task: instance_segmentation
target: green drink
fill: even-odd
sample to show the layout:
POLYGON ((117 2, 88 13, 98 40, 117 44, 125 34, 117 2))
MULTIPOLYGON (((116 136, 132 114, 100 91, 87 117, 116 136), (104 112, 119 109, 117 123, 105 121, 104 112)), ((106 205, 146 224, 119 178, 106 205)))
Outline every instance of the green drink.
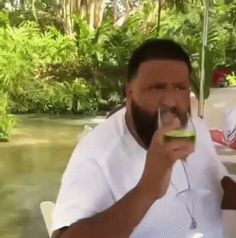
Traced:
POLYGON ((169 142, 174 139, 175 140, 181 139, 185 140, 189 140, 190 141, 194 144, 196 140, 196 133, 194 131, 186 130, 173 130, 169 132, 164 135, 164 142, 169 142))

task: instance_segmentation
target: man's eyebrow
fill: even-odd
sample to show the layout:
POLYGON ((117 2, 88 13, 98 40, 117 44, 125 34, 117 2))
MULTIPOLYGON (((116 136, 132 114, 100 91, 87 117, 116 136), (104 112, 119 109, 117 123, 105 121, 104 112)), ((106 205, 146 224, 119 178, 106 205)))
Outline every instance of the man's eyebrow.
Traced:
POLYGON ((147 86, 150 87, 155 87, 153 86, 163 87, 167 86, 167 83, 165 82, 155 82, 151 83, 147 86))
POLYGON ((166 85, 168 83, 164 81, 161 82, 151 82, 150 85, 166 85))
POLYGON ((180 81, 176 82, 173 82, 174 85, 186 85, 188 84, 184 81, 180 81))

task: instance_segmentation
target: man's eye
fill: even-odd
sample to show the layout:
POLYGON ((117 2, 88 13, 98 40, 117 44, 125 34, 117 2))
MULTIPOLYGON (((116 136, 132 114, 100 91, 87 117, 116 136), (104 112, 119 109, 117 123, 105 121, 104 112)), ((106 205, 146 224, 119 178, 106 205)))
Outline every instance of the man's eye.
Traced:
POLYGON ((149 89, 154 90, 161 90, 165 89, 165 86, 163 85, 157 85, 153 86, 149 89))
POLYGON ((186 90, 186 87, 184 86, 178 85, 177 87, 176 85, 176 90, 186 90))

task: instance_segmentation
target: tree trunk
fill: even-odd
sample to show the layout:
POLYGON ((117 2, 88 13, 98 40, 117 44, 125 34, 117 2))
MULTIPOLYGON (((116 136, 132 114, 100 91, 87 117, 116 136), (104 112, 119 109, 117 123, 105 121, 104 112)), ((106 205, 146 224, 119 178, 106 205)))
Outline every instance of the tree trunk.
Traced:
POLYGON ((162 0, 158 0, 158 8, 157 23, 157 29, 158 37, 160 33, 161 21, 161 16, 162 4, 162 0))
POLYGON ((118 5, 117 7, 118 1, 119 0, 114 0, 113 7, 113 21, 116 22, 118 18, 118 7, 117 9, 118 5))
POLYGON ((90 30, 94 30, 95 14, 95 2, 94 0, 90 0, 89 3, 89 26, 90 30))
POLYGON ((104 12, 106 4, 105 6, 105 0, 99 0, 101 1, 97 1, 95 9, 95 26, 94 24, 95 28, 96 28, 101 26, 103 19, 104 12))
POLYGON ((36 10, 35 5, 36 0, 32 0, 32 12, 34 17, 37 23, 38 20, 37 15, 37 14, 36 10))
POLYGON ((74 23, 72 17, 72 0, 63 0, 63 4, 62 15, 64 28, 65 32, 69 35, 72 35, 74 30, 74 23))
POLYGON ((123 0, 121 1, 122 3, 125 7, 126 8, 126 12, 129 12, 131 8, 129 0, 123 0))

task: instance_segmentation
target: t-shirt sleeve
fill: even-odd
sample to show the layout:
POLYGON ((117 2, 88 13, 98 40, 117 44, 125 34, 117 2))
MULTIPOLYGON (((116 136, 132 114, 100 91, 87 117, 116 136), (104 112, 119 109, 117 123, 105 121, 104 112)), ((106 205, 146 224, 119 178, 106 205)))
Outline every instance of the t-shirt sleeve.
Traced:
POLYGON ((103 173, 102 169, 95 158, 89 155, 89 147, 87 150, 78 145, 74 151, 64 174, 62 180, 61 188, 60 189, 55 207, 53 217, 53 231, 57 230, 63 227, 67 227, 74 223, 80 219, 92 216, 99 212, 103 211, 112 205, 114 201, 111 190, 110 190, 103 173))

